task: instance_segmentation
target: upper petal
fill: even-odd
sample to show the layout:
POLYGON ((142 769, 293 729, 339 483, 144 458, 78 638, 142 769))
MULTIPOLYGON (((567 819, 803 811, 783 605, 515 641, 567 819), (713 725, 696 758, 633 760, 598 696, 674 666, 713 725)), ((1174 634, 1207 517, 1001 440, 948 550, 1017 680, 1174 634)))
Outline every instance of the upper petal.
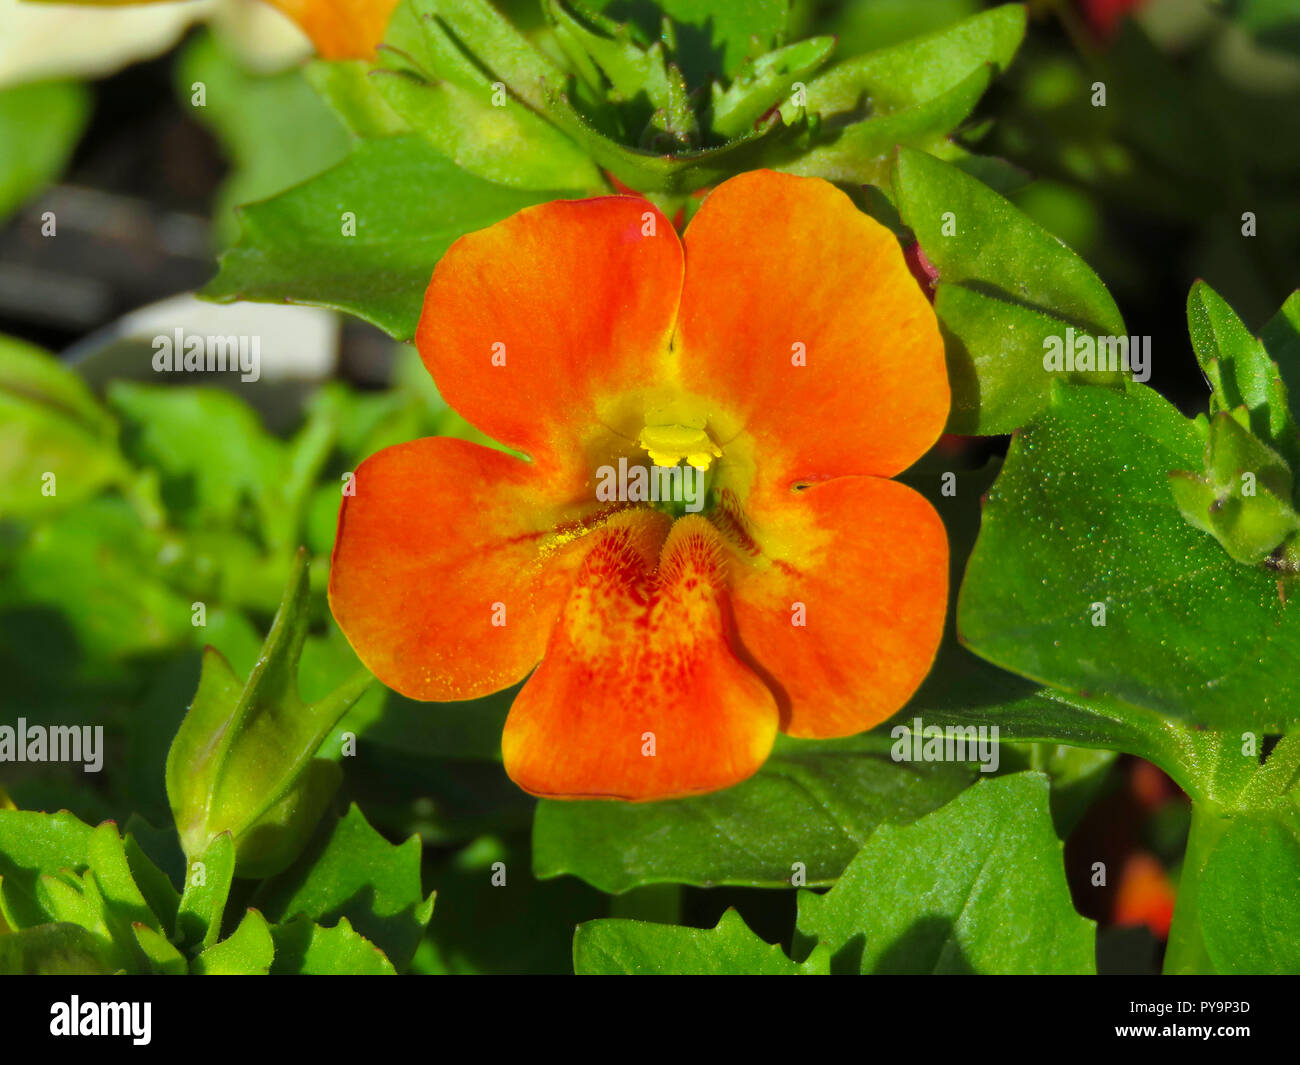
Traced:
POLYGON ((529 454, 541 465, 580 463, 591 431, 614 420, 614 409, 627 393, 662 384, 668 347, 681 291, 683 264, 682 246, 670 223, 647 200, 630 197, 605 197, 578 201, 557 201, 526 209, 486 229, 466 235, 455 242, 438 263, 428 288, 416 340, 421 354, 445 400, 490 437, 529 454))
POLYGON ((728 436, 743 431, 752 439, 753 461, 761 480, 778 486, 848 474, 893 475, 910 465, 935 441, 945 423, 950 399, 942 342, 932 309, 907 268, 901 248, 889 230, 856 208, 845 194, 826 181, 755 170, 720 184, 706 199, 684 234, 687 267, 674 350, 686 391, 712 398, 718 404, 711 421, 725 450, 728 436))
POLYGON ((794 736, 826 738, 857 734, 885 720, 905 704, 928 672, 942 636, 947 593, 947 543, 944 525, 928 501, 907 486, 883 478, 850 477, 815 483, 802 490, 758 493, 747 501, 743 518, 726 508, 718 518, 731 546, 731 602, 740 651, 775 691, 782 714, 782 730, 794 736))
POLYGON ((512 779, 531 794, 568 798, 660 799, 716 790, 744 780, 762 765, 774 741, 779 715, 769 688, 733 653, 725 628, 725 563, 717 531, 699 515, 678 519, 666 537, 668 517, 643 509, 625 512, 596 534, 542 661, 513 704, 503 736, 504 765, 512 779))
POLYGON ((329 599, 334 616, 363 663, 387 685, 414 699, 449 701, 483 696, 521 680, 538 661, 580 559, 577 533, 590 518, 591 505, 565 505, 575 488, 513 456, 454 438, 425 438, 390 447, 366 459, 355 472, 354 495, 344 496, 330 574, 329 599))

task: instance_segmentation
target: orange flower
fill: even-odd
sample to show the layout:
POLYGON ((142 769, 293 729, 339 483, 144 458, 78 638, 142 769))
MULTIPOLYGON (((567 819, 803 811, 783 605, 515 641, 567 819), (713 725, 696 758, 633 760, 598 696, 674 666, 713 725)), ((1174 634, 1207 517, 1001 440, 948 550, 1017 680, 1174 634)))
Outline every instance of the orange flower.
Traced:
POLYGON ((383 39, 391 16, 398 0, 268 0, 271 4, 293 20, 311 40, 321 58, 335 60, 372 58, 376 47, 383 39))
POLYGON ((457 241, 438 264, 427 291, 416 343, 445 400, 476 426, 529 460, 452 438, 422 439, 385 449, 363 462, 342 508, 330 582, 332 612, 362 660, 388 685, 417 700, 457 700, 484 696, 531 675, 513 704, 502 739, 505 768, 524 790, 549 797, 647 800, 711 791, 742 781, 764 763, 779 729, 798 737, 844 737, 880 723, 904 703, 928 671, 942 631, 948 550, 942 522, 922 496, 892 480, 936 439, 947 417, 949 393, 937 321, 892 235, 829 183, 759 170, 727 180, 707 197, 682 239, 647 200, 622 196, 542 204, 457 241), (706 497, 677 496, 674 504, 607 499, 612 472, 685 467, 705 470, 706 497))

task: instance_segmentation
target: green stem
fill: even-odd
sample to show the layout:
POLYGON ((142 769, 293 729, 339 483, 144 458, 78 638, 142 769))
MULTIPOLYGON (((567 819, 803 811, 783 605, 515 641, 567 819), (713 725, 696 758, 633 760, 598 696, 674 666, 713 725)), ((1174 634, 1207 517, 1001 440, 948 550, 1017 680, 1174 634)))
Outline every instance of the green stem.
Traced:
POLYGON ((1179 883, 1176 905, 1164 962, 1164 974, 1169 975, 1203 974, 1215 972, 1205 944, 1199 917, 1199 895, 1200 879, 1207 861, 1230 822, 1229 818, 1222 816, 1218 810, 1206 804, 1194 803, 1191 825, 1179 883))

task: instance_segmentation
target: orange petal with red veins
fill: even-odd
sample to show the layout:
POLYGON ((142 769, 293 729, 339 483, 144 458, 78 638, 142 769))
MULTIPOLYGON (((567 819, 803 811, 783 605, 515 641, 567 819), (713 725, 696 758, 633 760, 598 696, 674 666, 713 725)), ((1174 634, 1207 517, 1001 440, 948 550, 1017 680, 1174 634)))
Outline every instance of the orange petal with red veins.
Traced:
POLYGON ((373 57, 376 47, 383 39, 397 0, 269 0, 272 4, 295 22, 312 41, 318 54, 325 59, 368 59, 373 57))
POLYGON ((581 557, 573 540, 581 508, 558 505, 573 489, 518 458, 454 438, 425 438, 387 448, 366 459, 356 471, 353 496, 344 496, 330 574, 329 599, 334 616, 363 663, 385 684, 414 699, 444 701, 488 695, 521 680, 538 661, 581 557))
POLYGON ((759 481, 784 488, 793 482, 851 474, 890 476, 908 467, 936 440, 948 416, 949 388, 941 338, 933 311, 908 269, 901 248, 890 231, 857 209, 847 195, 825 181, 755 170, 723 182, 705 200, 684 234, 687 268, 675 341, 685 389, 716 401, 727 413, 710 418, 725 451, 725 436, 743 428, 752 436, 759 481))
POLYGON ((541 664, 513 703, 503 737, 504 764, 513 781, 535 795, 568 798, 660 799, 718 790, 747 778, 763 764, 774 742, 778 720, 777 705, 764 683, 735 657, 724 630, 725 561, 718 533, 702 516, 681 517, 668 531, 668 517, 653 511, 626 511, 596 535, 541 664))
POLYGON ((943 524, 930 503, 904 484, 876 478, 842 478, 810 485, 801 491, 752 495, 746 505, 747 528, 719 516, 732 548, 731 600, 739 650, 776 692, 784 731, 797 737, 826 738, 853 735, 884 721, 904 705, 930 669, 943 632, 947 589, 947 542, 943 524))
POLYGON ((493 439, 527 453, 542 465, 583 463, 583 438, 610 415, 601 400, 616 401, 622 393, 663 383, 668 346, 682 283, 683 261, 680 241, 665 217, 646 200, 629 197, 607 197, 577 201, 557 201, 530 208, 456 241, 438 263, 428 288, 415 342, 445 401, 493 439))

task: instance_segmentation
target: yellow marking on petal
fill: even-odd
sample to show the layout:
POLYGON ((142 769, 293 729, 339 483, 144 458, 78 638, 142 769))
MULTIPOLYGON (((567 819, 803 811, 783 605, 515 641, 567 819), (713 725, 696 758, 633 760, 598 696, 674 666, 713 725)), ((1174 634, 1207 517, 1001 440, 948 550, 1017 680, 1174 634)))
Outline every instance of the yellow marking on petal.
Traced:
POLYGON ((647 425, 641 430, 638 440, 638 445, 648 452, 652 462, 657 466, 668 467, 675 466, 683 460, 696 469, 708 470, 714 458, 722 456, 722 451, 712 440, 705 429, 675 424, 662 425, 647 425))

